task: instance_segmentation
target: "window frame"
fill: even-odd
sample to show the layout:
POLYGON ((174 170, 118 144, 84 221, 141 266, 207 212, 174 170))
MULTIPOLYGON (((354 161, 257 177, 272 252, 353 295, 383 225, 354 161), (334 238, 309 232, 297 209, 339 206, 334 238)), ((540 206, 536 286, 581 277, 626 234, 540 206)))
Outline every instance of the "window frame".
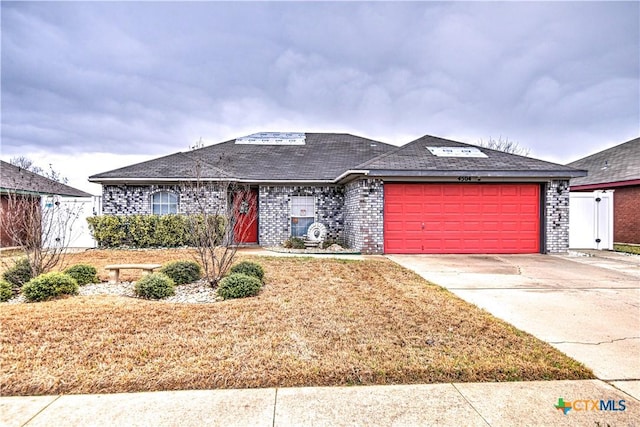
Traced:
POLYGON ((176 214, 178 213, 179 197, 174 191, 166 190, 160 190, 162 191, 157 191, 151 194, 151 198, 150 202, 151 206, 151 214, 156 215, 163 215, 176 214), (166 196, 166 200, 162 200, 164 195, 166 196), (157 212, 155 207, 159 207, 159 211, 157 212), (156 197, 160 200, 156 202, 156 197))
POLYGON ((290 235, 293 237, 301 237, 305 236, 309 226, 315 221, 316 209, 316 197, 313 195, 296 195, 291 197, 289 211, 290 235), (310 207, 312 208, 310 213, 305 212, 303 216, 300 208, 306 208, 305 211, 310 207), (303 203, 296 203, 296 199, 305 199, 303 203), (304 224, 302 225, 298 225, 298 221, 303 220, 304 224), (298 209, 298 215, 294 214, 297 207, 298 209), (304 227, 304 233, 299 231, 304 227))

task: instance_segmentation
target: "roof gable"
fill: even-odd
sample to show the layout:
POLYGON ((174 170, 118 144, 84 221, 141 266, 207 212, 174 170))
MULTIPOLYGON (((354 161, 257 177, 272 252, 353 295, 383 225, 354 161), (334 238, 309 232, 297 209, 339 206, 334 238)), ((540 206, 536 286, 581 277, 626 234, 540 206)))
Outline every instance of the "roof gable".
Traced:
POLYGON ((588 176, 579 178, 571 179, 571 185, 575 186, 612 183, 624 181, 640 180, 640 137, 580 159, 568 164, 568 166, 588 170, 588 176))
POLYGON ((22 168, 0 160, 0 189, 2 192, 15 191, 39 194, 68 196, 75 197, 91 197, 91 194, 45 177, 22 168))

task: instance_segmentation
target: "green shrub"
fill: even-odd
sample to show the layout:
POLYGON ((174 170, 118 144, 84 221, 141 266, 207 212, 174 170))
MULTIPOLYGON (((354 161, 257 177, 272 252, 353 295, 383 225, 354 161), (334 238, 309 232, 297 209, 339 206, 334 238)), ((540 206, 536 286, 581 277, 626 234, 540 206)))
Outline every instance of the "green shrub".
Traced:
POLYGON ((201 278, 201 268, 199 264, 193 261, 176 261, 165 264, 159 271, 173 280, 176 285, 178 285, 195 282, 201 278))
POLYGON ((127 230, 124 225, 124 221, 126 217, 122 216, 108 215, 96 216, 88 217, 87 220, 92 236, 97 242, 99 247, 106 248, 120 247, 126 244, 127 236, 127 230))
POLYGON ((305 243, 303 239, 298 237, 290 237, 290 238, 282 244, 286 248, 301 249, 305 249, 305 243))
POLYGON ((10 283, 6 281, 2 280, 0 280, 0 302, 4 302, 7 301, 13 297, 13 285, 10 283))
POLYGON ((220 282, 218 289, 218 295, 225 299, 242 298, 257 295, 260 290, 261 286, 260 280, 254 277, 239 273, 235 273, 223 278, 220 282))
POLYGON ((175 294, 175 288, 173 280, 163 273, 153 273, 143 277, 136 282, 134 289, 135 292, 138 296, 149 299, 161 299, 175 294))
POLYGON ((262 283, 264 276, 264 270, 261 265, 254 262, 247 261, 243 261, 231 267, 230 272, 231 274, 239 273, 258 278, 262 283))
POLYGON ((77 282, 79 286, 82 286, 91 283, 98 283, 97 272, 96 268, 90 265, 82 264, 78 264, 68 268, 64 272, 74 278, 77 282))
POLYGON ((49 272, 41 275, 24 284, 22 288, 22 292, 28 301, 32 302, 37 301, 43 301, 63 295, 74 295, 78 293, 78 285, 75 279, 68 274, 57 272, 49 272))
POLYGON ((14 265, 3 273, 3 279, 11 284, 15 287, 19 288, 33 278, 33 274, 32 269, 27 258, 21 258, 16 261, 14 265))
MULTIPOLYGON (((119 216, 113 215, 95 216, 87 218, 92 235, 100 248, 134 247, 138 248, 196 246, 197 231, 204 225, 204 217, 200 215, 188 215, 172 214, 170 215, 135 215, 119 216)), ((216 229, 214 244, 219 244, 225 236, 225 222, 224 217, 212 215, 207 217, 211 229, 216 229)))

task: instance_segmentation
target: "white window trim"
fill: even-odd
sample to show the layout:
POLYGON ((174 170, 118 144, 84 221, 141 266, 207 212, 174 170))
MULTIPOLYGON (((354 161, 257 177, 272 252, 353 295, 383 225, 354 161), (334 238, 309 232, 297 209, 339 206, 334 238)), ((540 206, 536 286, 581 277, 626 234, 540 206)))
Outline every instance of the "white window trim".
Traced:
POLYGON ((175 191, 167 190, 158 190, 150 194, 150 208, 151 214, 156 215, 162 215, 173 214, 171 213, 156 213, 154 210, 154 206, 170 206, 173 204, 168 202, 166 203, 154 203, 154 200, 157 195, 166 194, 175 198, 175 207, 176 205, 175 214, 179 213, 179 195, 175 191))
POLYGON ((316 197, 313 195, 297 195, 295 196, 291 196, 289 210, 289 219, 290 235, 294 236, 293 227, 293 219, 296 218, 307 218, 305 219, 311 218, 314 223, 316 215, 316 197), (293 208, 294 210, 294 198, 300 198, 311 199, 312 210, 311 214, 301 215, 294 215, 293 208))

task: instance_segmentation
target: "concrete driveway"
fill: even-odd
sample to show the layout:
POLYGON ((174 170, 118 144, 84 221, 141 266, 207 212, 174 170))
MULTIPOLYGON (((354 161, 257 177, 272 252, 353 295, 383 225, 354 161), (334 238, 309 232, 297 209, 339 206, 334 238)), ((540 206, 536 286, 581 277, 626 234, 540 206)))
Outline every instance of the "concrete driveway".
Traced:
POLYGON ((598 378, 609 381, 622 380, 640 380, 640 257, 607 252, 601 253, 594 251, 591 256, 523 255, 389 255, 388 258, 417 273, 429 281, 445 287, 461 298, 482 308, 517 327, 549 343, 561 351, 592 369, 598 378))

